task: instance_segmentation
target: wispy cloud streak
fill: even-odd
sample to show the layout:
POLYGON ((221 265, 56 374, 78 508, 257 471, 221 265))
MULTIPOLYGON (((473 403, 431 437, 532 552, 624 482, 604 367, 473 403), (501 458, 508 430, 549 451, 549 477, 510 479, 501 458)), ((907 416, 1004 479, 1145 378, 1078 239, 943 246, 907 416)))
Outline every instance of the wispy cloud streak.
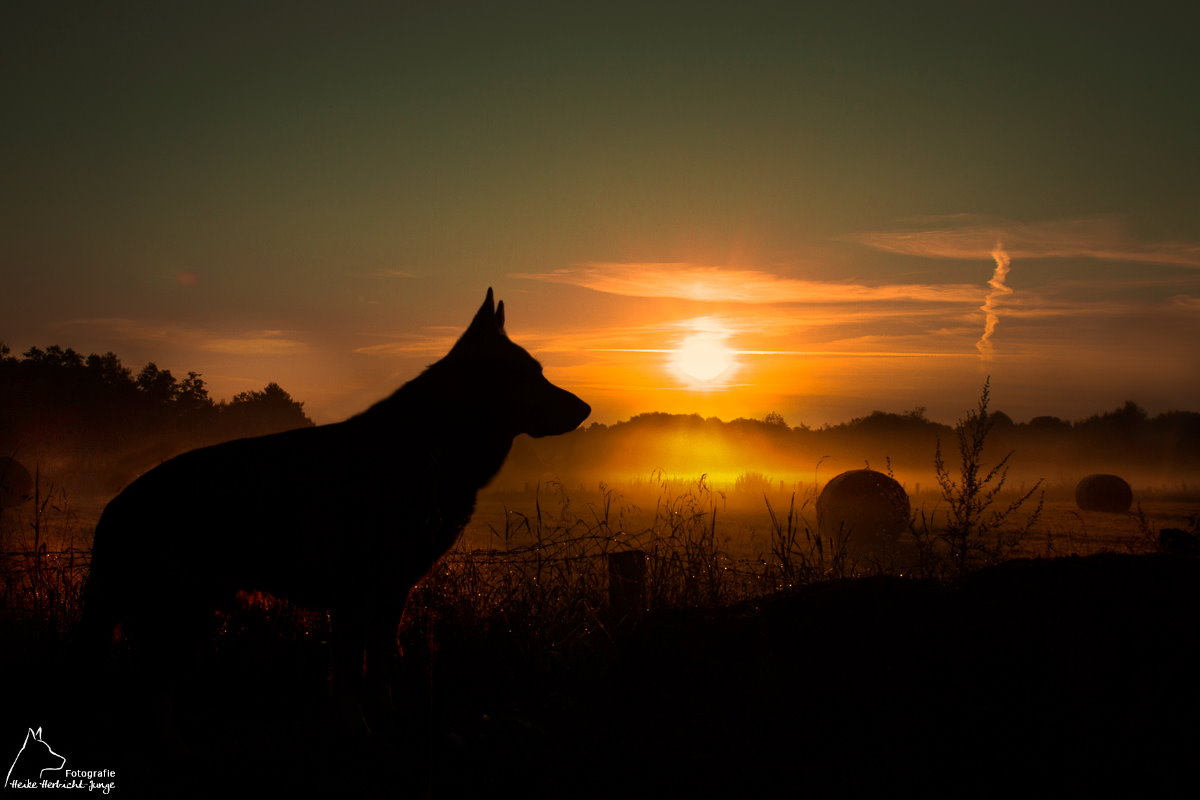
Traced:
POLYGON ((977 299, 978 289, 966 284, 931 285, 901 284, 871 286, 859 283, 808 281, 781 277, 761 270, 737 269, 687 263, 640 262, 636 263, 590 263, 543 273, 514 273, 508 277, 579 286, 605 293, 635 297, 673 298, 709 302, 754 304, 805 303, 848 303, 878 301, 971 302, 977 299))
POLYGON ((991 340, 999 321, 997 308, 1002 297, 1013 294, 1013 290, 1005 283, 1011 264, 1011 259, 1005 251, 1002 243, 997 242, 991 253, 996 265, 993 276, 988 282, 991 289, 980 309, 985 313, 985 329, 975 347, 986 362, 994 358, 994 346, 991 340))
POLYGON ((364 355, 379 356, 420 356, 425 357, 441 355, 449 351, 457 341, 460 331, 456 328, 429 327, 425 333, 412 333, 396 334, 394 340, 378 344, 368 345, 355 348, 353 352, 364 355))
POLYGON ((110 318, 85 318, 69 320, 59 324, 63 327, 86 328, 122 342, 161 344, 226 355, 247 356, 299 355, 308 353, 312 350, 308 344, 295 338, 291 332, 276 330, 220 331, 180 326, 172 323, 114 317, 110 318))
POLYGON ((991 255, 996 240, 1004 240, 1008 256, 1013 259, 1046 258, 1086 258, 1192 267, 1200 267, 1200 243, 1184 241, 1164 242, 1142 242, 1131 236, 1122 220, 1114 215, 1027 223, 964 214, 926 219, 902 229, 864 233, 845 238, 876 249, 910 255, 965 259, 983 259, 991 255))

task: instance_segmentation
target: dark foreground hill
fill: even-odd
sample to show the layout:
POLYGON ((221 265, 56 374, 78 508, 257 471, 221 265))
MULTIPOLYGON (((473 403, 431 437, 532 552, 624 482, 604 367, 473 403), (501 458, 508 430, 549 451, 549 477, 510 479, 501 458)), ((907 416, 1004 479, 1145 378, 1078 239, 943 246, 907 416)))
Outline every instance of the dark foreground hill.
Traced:
POLYGON ((68 658, 18 626, 5 633, 6 738, 15 754, 26 728, 42 726, 44 738, 77 769, 115 769, 121 795, 208 796, 251 790, 287 793, 321 791, 353 796, 480 797, 1021 796, 1195 796, 1200 739, 1200 560, 1185 557, 1113 555, 1013 562, 978 572, 953 585, 886 577, 824 583, 719 610, 677 612, 645 619, 597 658, 530 658, 500 630, 407 640, 391 711, 374 714, 374 734, 352 733, 324 699, 323 647, 319 642, 278 637, 270 643, 227 648, 199 681, 187 686, 173 737, 160 734, 152 703, 139 701, 139 684, 127 678, 80 682, 68 658))
POLYGON ((631 750, 653 755, 628 780, 684 789, 765 792, 786 787, 856 795, 1023 796, 1091 796, 1121 787, 1128 793, 1171 796, 1200 787, 1195 761, 1200 738, 1200 646, 1196 625, 1200 608, 1200 561, 1158 556, 1101 555, 1088 558, 1015 561, 972 575, 954 587, 887 577, 818 585, 739 608, 654 621, 626 650, 614 686, 634 683, 637 674, 659 676, 625 696, 630 705, 644 710, 631 750))

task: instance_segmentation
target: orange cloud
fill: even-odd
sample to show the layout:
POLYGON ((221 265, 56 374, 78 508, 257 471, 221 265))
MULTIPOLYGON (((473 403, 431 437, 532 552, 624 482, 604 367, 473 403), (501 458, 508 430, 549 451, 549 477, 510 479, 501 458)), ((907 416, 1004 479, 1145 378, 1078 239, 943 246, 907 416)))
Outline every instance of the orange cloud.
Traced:
POLYGON ((240 337, 226 337, 206 339, 199 343, 197 349, 208 352, 230 355, 298 355, 310 352, 309 345, 296 340, 284 338, 277 332, 264 331, 257 334, 253 333, 245 334, 240 337))
POLYGON ((872 286, 856 283, 809 281, 781 277, 761 270, 727 268, 687 263, 642 262, 638 263, 590 263, 543 273, 514 273, 507 277, 573 285, 611 294, 638 297, 673 298, 710 302, 759 304, 798 303, 845 303, 875 301, 978 302, 978 287, 967 284, 930 285, 902 284, 872 286))
POLYGON ((443 355, 451 349, 462 332, 457 329, 445 332, 439 332, 432 328, 430 333, 396 334, 396 341, 364 346, 355 348, 353 352, 364 355, 379 356, 418 356, 443 355))
POLYGON ((276 330, 236 331, 214 331, 149 320, 137 320, 126 318, 83 318, 63 322, 62 326, 88 328, 120 341, 134 343, 161 343, 192 350, 229 355, 297 355, 311 352, 308 344, 291 337, 288 332, 276 330))

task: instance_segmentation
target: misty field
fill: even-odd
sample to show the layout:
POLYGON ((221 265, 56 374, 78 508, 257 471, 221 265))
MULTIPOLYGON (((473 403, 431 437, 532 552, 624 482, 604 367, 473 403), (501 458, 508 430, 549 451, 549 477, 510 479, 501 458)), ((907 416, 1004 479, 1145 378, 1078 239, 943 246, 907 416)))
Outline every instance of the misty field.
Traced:
MULTIPOLYGON (((431 605, 466 604, 478 615, 490 613, 487 599, 546 592, 598 610, 608 602, 610 555, 623 552, 642 553, 650 565, 645 610, 725 605, 814 581, 882 575, 945 577, 922 562, 921 546, 947 524, 947 500, 927 484, 906 487, 913 507, 907 529, 886 552, 867 552, 855 547, 855 530, 841 538, 824 536, 818 530, 816 501, 823 484, 778 479, 754 472, 722 485, 703 474, 689 479, 654 473, 636 481, 592 486, 555 480, 531 484, 520 490, 493 488, 481 492, 475 513, 457 543, 418 591, 431 605)), ((77 497, 51 483, 40 487, 32 502, 0 514, 3 607, 7 616, 38 619, 57 630, 67 630, 78 613, 79 592, 86 575, 92 531, 106 497, 77 497)), ((972 568, 1015 558, 1048 558, 1106 553, 1142 554, 1157 552, 1162 529, 1196 531, 1200 515, 1200 488, 1182 486, 1139 487, 1131 511, 1120 513, 1080 510, 1073 497, 1074 486, 1047 486, 1039 505, 1029 501, 997 529, 995 542, 972 568)), ((1003 508, 1029 492, 1025 485, 996 495, 995 505, 1003 508)), ((171 535, 170 520, 163 520, 163 536, 171 535)))
MULTIPOLYGON (((619 527, 624 533, 653 530, 667 516, 679 513, 680 508, 711 521, 715 516, 717 537, 733 558, 754 559, 769 551, 773 529, 769 508, 785 513, 794 499, 800 524, 814 532, 817 528, 815 505, 821 484, 775 479, 755 473, 742 480, 752 487, 709 482, 706 476, 638 481, 593 487, 556 481, 519 491, 485 490, 480 496, 477 510, 460 540, 459 550, 491 549, 504 540, 506 520, 510 533, 525 532, 524 519, 535 519, 539 505, 545 520, 588 528, 606 520, 605 528, 619 527)), ((1200 485, 1183 484, 1173 487, 1138 487, 1135 507, 1127 514, 1079 510, 1074 498, 1075 486, 1047 486, 1044 506, 1035 527, 1023 537, 1017 552, 1023 555, 1086 555, 1102 551, 1147 552, 1156 548, 1160 528, 1189 528, 1200 511, 1200 485)), ((929 484, 918 493, 906 485, 913 507, 915 525, 923 516, 935 526, 945 513, 945 502, 929 484)), ((1010 502, 1022 493, 1022 486, 999 495, 997 503, 1010 502)), ((1011 521, 1010 530, 1019 529, 1018 519, 1011 521)))
MULTIPOLYGON (((653 473, 637 480, 590 486, 565 480, 532 483, 519 490, 494 487, 481 493, 474 516, 435 576, 469 575, 472 581, 500 580, 518 593, 522 582, 550 582, 556 595, 575 591, 596 609, 608 602, 608 555, 625 551, 643 552, 653 566, 649 573, 660 594, 651 594, 671 607, 710 606, 740 601, 808 582, 886 574, 932 576, 919 553, 923 537, 931 540, 947 522, 948 504, 930 480, 905 487, 913 507, 908 529, 885 554, 858 550, 853 529, 840 539, 818 532, 816 502, 824 483, 769 476, 753 471, 721 484, 703 474, 688 478, 653 473)), ((78 613, 79 592, 86 575, 92 530, 107 497, 81 496, 47 482, 29 504, 0 512, 1 600, 6 614, 39 618, 58 630, 67 629, 78 613)), ((1037 505, 1029 501, 996 530, 997 541, 974 567, 1014 558, 1046 558, 1113 553, 1140 554, 1158 551, 1160 530, 1173 529, 1195 532, 1200 518, 1200 488, 1185 484, 1138 487, 1132 510, 1122 513, 1081 510, 1074 502, 1074 486, 1047 486, 1032 525, 1027 524, 1037 505)), ((454 602, 479 603, 497 591, 471 593, 439 581, 440 590, 454 597, 454 602)), ((1029 492, 1024 484, 996 495, 995 506, 1004 507, 1029 492)), ((163 535, 170 536, 170 520, 164 520, 163 535)))

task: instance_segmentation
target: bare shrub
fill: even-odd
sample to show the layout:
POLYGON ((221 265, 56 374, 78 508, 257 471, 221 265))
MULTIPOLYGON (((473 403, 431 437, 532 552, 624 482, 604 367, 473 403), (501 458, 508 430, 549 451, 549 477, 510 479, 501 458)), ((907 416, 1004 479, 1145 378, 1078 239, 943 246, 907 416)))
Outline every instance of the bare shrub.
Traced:
POLYGON ((999 500, 1007 482, 1011 450, 989 469, 984 463, 985 446, 994 421, 988 410, 990 398, 990 377, 983 386, 978 406, 957 423, 955 430, 960 462, 956 479, 944 459, 940 437, 937 442, 934 462, 936 478, 948 509, 946 526, 934 535, 930 535, 928 518, 922 515, 923 527, 913 527, 920 548, 924 570, 940 577, 963 574, 970 569, 1002 560, 1012 554, 1040 516, 1044 501, 1043 480, 1039 479, 1032 487, 1005 504, 999 500), (1032 512, 1014 528, 1012 518, 1037 493, 1038 498, 1032 512))

